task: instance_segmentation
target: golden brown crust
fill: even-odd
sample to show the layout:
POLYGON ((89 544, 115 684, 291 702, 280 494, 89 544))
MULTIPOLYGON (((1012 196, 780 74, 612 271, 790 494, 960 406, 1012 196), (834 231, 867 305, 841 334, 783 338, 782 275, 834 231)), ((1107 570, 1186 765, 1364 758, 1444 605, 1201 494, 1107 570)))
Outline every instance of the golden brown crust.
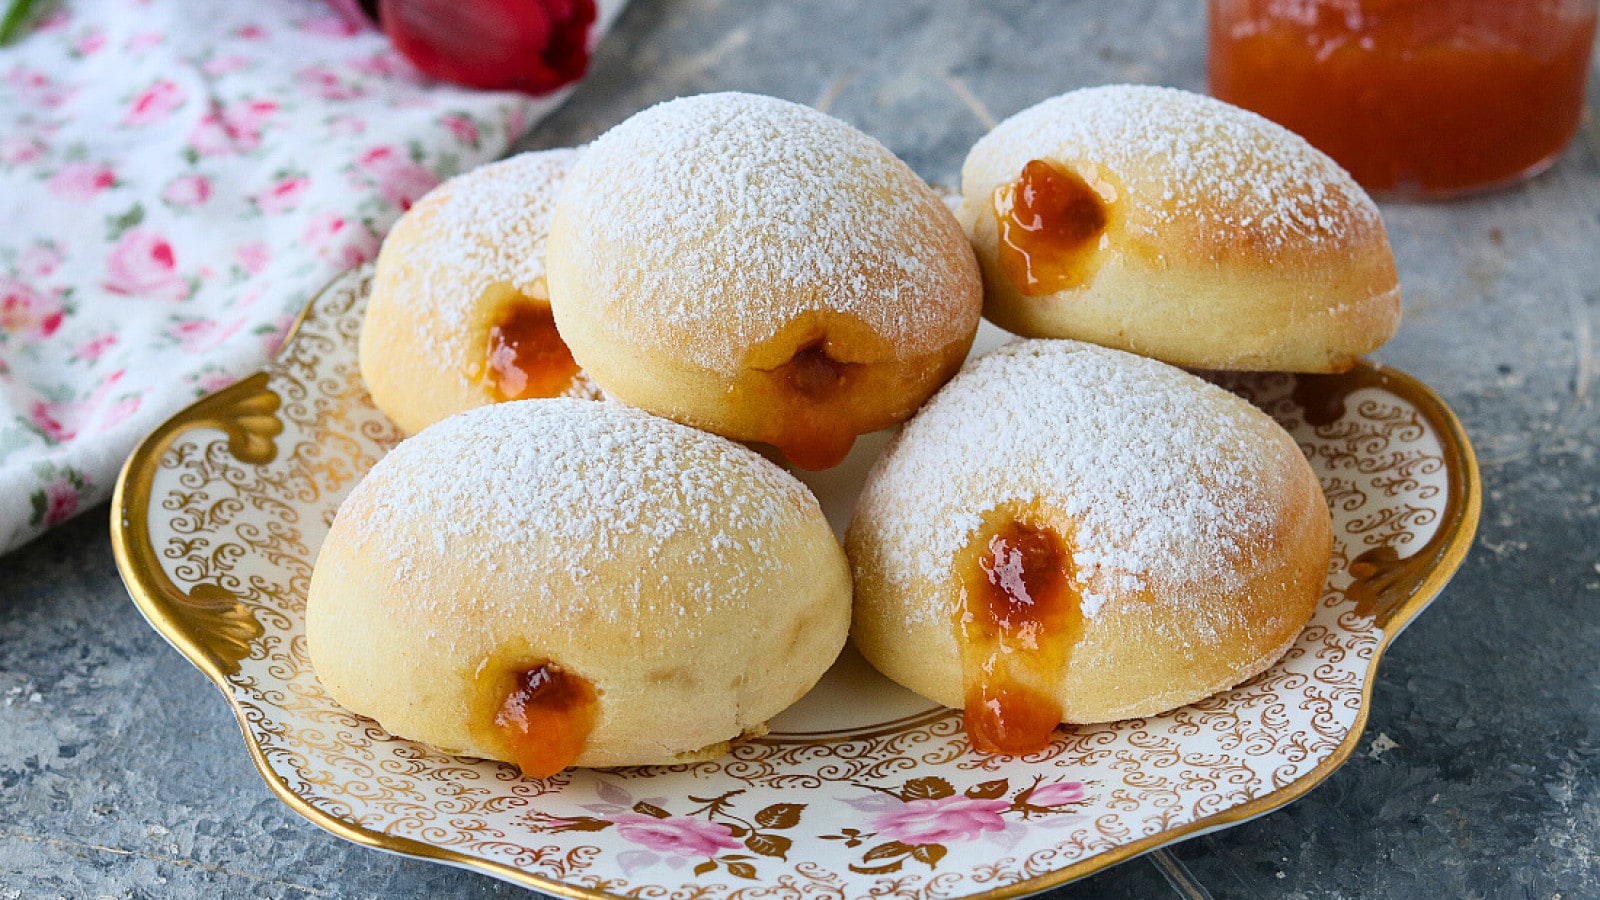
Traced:
MULTIPOLYGON (((359 362, 363 381, 377 407, 410 435, 453 414, 497 400, 482 372, 488 331, 495 315, 515 303, 548 304, 544 260, 549 215, 561 183, 580 151, 550 150, 527 153, 479 168, 445 182, 421 198, 395 224, 381 246, 359 340, 359 362)), ((581 376, 569 396, 596 396, 593 385, 581 376)))
POLYGON ((1398 326, 1400 305, 1396 272, 1383 223, 1374 204, 1341 169, 1298 137, 1264 119, 1202 96, 1159 88, 1113 86, 1075 91, 1042 103, 1008 119, 974 146, 963 168, 963 202, 958 214, 973 241, 985 276, 985 315, 1004 328, 1027 336, 1075 338, 1147 355, 1178 365, 1222 369, 1338 371, 1387 340, 1398 326), (1001 267, 994 199, 1035 158, 1069 169, 1093 188, 1105 205, 1109 222, 1092 248, 1094 274, 1082 284, 1038 297, 1021 293, 1001 267))
POLYGON ((956 623, 967 583, 954 562, 990 511, 1001 506, 1027 507, 1034 522, 1068 538, 1085 614, 1083 637, 1071 647, 1057 691, 1065 722, 1098 722, 1154 714, 1197 700, 1250 678, 1275 662, 1304 627, 1321 595, 1332 546, 1330 517, 1316 477, 1290 437, 1275 422, 1236 397, 1160 363, 1068 341, 1024 341, 1006 347, 968 367, 911 420, 874 470, 846 536, 856 587, 852 636, 865 657, 893 680, 945 706, 963 706, 964 683, 956 623))
POLYGON ((981 305, 981 281, 969 242, 947 207, 908 167, 875 141, 837 120, 792 103, 740 94, 716 94, 675 100, 634 116, 595 142, 574 170, 555 212, 548 255, 552 309, 575 357, 607 393, 635 406, 737 439, 779 442, 776 426, 795 417, 768 388, 769 374, 808 347, 823 346, 831 360, 871 373, 815 406, 815 413, 861 434, 903 419, 956 369, 975 336, 981 305))
POLYGON ((585 766, 671 764, 752 731, 807 692, 841 650, 847 632, 850 585, 847 563, 812 496, 788 475, 737 444, 611 404, 566 400, 508 402, 463 414, 418 434, 382 460, 342 505, 314 569, 307 608, 307 638, 318 677, 334 699, 395 733, 453 752, 510 761, 508 749, 485 736, 482 668, 551 663, 590 682, 599 695, 599 719, 577 764, 585 766))

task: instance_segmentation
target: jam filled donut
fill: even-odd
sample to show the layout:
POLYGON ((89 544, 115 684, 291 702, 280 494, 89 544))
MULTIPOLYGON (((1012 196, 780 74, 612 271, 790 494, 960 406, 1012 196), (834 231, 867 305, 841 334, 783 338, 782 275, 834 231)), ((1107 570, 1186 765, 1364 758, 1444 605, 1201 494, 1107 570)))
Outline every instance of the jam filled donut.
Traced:
POLYGON ((1203 96, 1162 87, 1110 86, 1073 91, 1026 109, 1003 122, 973 147, 963 167, 960 217, 971 236, 984 272, 987 317, 1003 328, 1025 336, 1074 338, 1130 351, 1180 365, 1216 369, 1341 371, 1391 337, 1399 323, 1400 296, 1392 253, 1376 206, 1343 169, 1304 140, 1264 118, 1203 96))
POLYGON ((307 604, 308 651, 319 678, 333 699, 395 733, 455 753, 515 762, 530 776, 545 777, 566 767, 676 763, 722 752, 729 740, 763 731, 764 722, 807 692, 841 651, 848 628, 851 588, 847 562, 814 497, 789 474, 742 445, 619 405, 561 398, 490 405, 450 418, 405 441, 377 464, 341 505, 313 572, 307 604))
POLYGON ((941 704, 966 709, 966 731, 979 751, 1021 754, 1044 748, 1056 724, 1101 722, 1161 713, 1232 686, 1266 669, 1290 647, 1318 603, 1332 554, 1330 516, 1317 480, 1292 438, 1269 417, 1231 393, 1157 361, 1074 341, 1023 340, 972 362, 903 428, 870 474, 846 535, 856 586, 853 636, 865 657, 889 678, 941 704))
POLYGON ((545 246, 550 212, 561 184, 580 152, 566 149, 527 153, 459 175, 429 192, 401 217, 382 245, 359 343, 361 375, 378 408, 410 434, 457 412, 504 400, 557 396, 598 397, 598 391, 577 366, 555 327, 545 284, 545 246))
POLYGON ((973 339, 981 311, 981 281, 969 242, 947 207, 905 164, 872 138, 818 111, 769 97, 724 92, 673 100, 635 115, 594 141, 568 178, 552 221, 548 260, 552 307, 575 357, 606 393, 631 405, 732 438, 774 444, 802 468, 827 468, 842 459, 857 435, 889 426, 907 417, 958 368, 973 339))

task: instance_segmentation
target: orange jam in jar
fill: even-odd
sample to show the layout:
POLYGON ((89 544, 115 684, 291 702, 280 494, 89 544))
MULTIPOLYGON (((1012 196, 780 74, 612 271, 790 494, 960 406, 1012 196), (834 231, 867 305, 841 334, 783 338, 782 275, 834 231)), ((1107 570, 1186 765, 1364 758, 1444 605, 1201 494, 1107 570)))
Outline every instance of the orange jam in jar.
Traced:
POLYGON ((1013 520, 979 531, 966 555, 976 557, 975 564, 967 563, 965 600, 959 614, 957 638, 961 648, 965 695, 965 729, 975 751, 1021 756, 1046 748, 1064 712, 1055 694, 1071 648, 1082 634, 1083 622, 1079 596, 1073 580, 1071 556, 1065 543, 1054 531, 1013 520))
POLYGON ((1443 198, 1511 183, 1550 166, 1577 130, 1596 21, 1596 0, 1209 0, 1209 88, 1217 98, 1259 113, 1297 132, 1341 164, 1367 189, 1393 197, 1443 198))

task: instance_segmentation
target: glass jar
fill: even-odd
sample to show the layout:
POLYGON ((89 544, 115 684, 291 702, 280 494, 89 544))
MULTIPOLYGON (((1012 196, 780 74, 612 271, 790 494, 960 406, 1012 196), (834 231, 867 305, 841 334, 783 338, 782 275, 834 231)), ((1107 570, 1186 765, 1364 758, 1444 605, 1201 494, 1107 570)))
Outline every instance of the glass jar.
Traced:
POLYGON ((1577 130, 1596 23, 1596 0, 1209 0, 1208 80, 1213 96, 1262 114, 1295 131, 1345 166, 1361 185, 1381 195, 1443 199, 1528 178, 1551 165, 1577 130))

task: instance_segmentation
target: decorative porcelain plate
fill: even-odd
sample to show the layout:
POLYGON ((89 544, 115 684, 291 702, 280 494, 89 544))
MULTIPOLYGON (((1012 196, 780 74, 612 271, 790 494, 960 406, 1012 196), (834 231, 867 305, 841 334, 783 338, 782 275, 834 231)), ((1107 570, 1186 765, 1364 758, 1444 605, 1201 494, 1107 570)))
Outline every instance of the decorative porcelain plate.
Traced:
MULTIPOLYGON (((1455 417, 1428 388, 1401 373, 1365 364, 1341 376, 1235 375, 1220 380, 1276 417, 1293 434, 1319 474, 1333 514, 1336 538, 1332 571, 1313 621, 1279 665, 1235 689, 1159 717, 1059 730, 1049 749, 1015 760, 971 753, 957 712, 934 706, 879 677, 850 650, 811 694, 771 723, 772 732, 710 762, 667 767, 568 771, 544 780, 524 779, 509 765, 448 756, 394 736, 329 700, 308 664, 303 629, 304 600, 314 560, 340 500, 401 435, 371 404, 357 374, 356 341, 371 273, 359 269, 334 282, 312 304, 269 368, 195 404, 155 431, 131 454, 113 504, 113 547, 129 591, 150 623, 211 678, 232 704, 255 763, 271 788, 298 813, 341 837, 381 849, 473 868, 547 893, 578 898, 1011 897, 1052 887, 1177 840, 1259 815, 1301 796, 1337 768, 1356 748, 1383 647, 1441 590, 1468 550, 1479 513, 1479 483, 1472 451, 1455 417)), ((806 477, 839 528, 882 437, 863 439, 844 467, 806 477)), ((986 326, 980 346, 1002 338, 986 326)))

